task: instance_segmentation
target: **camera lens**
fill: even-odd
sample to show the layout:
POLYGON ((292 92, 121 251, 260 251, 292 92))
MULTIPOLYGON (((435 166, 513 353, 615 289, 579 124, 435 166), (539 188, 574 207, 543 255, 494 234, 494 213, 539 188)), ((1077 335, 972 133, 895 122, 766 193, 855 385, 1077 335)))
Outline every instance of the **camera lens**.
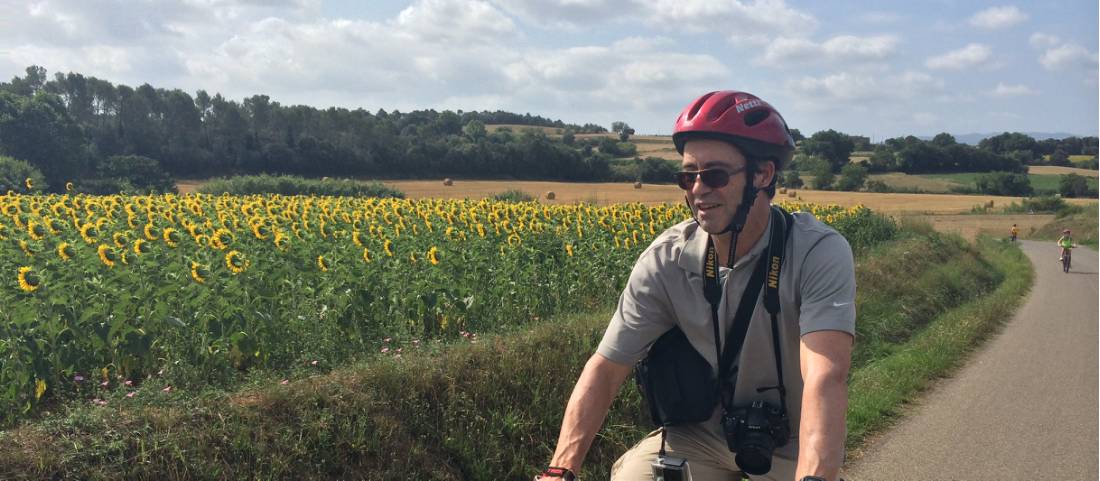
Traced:
POLYGON ((739 468, 746 473, 752 475, 763 475, 770 471, 772 463, 771 450, 764 451, 760 450, 756 447, 742 446, 742 450, 738 451, 735 457, 735 461, 739 468))

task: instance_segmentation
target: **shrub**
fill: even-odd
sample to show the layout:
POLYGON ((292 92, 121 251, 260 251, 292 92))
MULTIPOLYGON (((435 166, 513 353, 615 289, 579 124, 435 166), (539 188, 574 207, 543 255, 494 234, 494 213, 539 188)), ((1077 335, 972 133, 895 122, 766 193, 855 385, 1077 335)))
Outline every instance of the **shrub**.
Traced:
POLYGON ((0 155, 0 196, 10 190, 18 193, 28 193, 45 191, 48 186, 41 171, 28 162, 10 157, 6 156, 0 155), (31 188, 26 187, 26 179, 31 179, 31 188))
POLYGON ((865 183, 865 187, 868 192, 882 193, 891 192, 890 188, 885 182, 878 180, 870 180, 865 183))
POLYGON ((533 196, 523 191, 516 189, 512 189, 496 194, 491 197, 493 200, 509 202, 529 202, 535 200, 533 196))
POLYGON ((992 195, 1017 196, 1027 196, 1031 195, 1033 191, 1028 176, 1024 174, 1004 172, 993 172, 979 176, 976 182, 976 187, 980 193, 992 195))
POLYGON ((841 176, 836 182, 835 189, 845 191, 858 191, 863 187, 868 175, 868 169, 859 164, 847 164, 841 170, 841 176))
POLYGON ((1056 196, 1043 196, 1039 197, 1024 198, 1020 204, 1014 202, 1004 209, 1006 213, 1056 213, 1070 208, 1068 204, 1062 199, 1056 196))
POLYGON ((404 198, 404 194, 400 191, 384 185, 378 181, 366 183, 348 179, 339 179, 322 181, 294 176, 281 176, 260 175, 256 176, 239 176, 214 180, 200 187, 199 192, 211 194, 229 193, 235 195, 269 194, 292 195, 311 195, 330 196, 383 197, 404 198))
MULTIPOLYGON (((109 157, 98 165, 97 172, 100 178, 107 179, 117 179, 118 185, 129 183, 134 191, 159 193, 170 192, 177 192, 174 182, 168 173, 162 169, 160 164, 157 160, 147 157, 135 155, 116 156, 109 157)), ((111 182, 106 182, 101 185, 109 185, 111 182)))
POLYGON ((1060 176, 1059 187, 1059 191, 1062 196, 1073 198, 1090 196, 1091 194, 1087 180, 1083 175, 1071 174, 1060 176))

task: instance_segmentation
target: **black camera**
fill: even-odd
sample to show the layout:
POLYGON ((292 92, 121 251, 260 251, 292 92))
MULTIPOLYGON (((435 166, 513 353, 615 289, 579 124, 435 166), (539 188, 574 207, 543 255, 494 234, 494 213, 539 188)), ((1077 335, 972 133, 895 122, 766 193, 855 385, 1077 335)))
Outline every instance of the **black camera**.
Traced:
POLYGON ((762 401, 754 401, 750 406, 735 407, 730 411, 723 413, 722 424, 728 447, 732 451, 736 453, 735 460, 739 468, 747 474, 762 475, 770 471, 772 464, 773 449, 787 445, 790 434, 789 419, 785 411, 762 401))

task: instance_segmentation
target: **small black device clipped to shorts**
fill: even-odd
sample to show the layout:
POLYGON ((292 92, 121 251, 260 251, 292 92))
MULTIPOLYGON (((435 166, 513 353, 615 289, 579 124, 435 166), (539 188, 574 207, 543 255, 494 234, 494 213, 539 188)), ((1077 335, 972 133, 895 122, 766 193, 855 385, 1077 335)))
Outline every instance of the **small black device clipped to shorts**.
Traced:
POLYGON ((656 461, 651 465, 654 481, 692 481, 689 465, 686 459, 659 455, 656 461))

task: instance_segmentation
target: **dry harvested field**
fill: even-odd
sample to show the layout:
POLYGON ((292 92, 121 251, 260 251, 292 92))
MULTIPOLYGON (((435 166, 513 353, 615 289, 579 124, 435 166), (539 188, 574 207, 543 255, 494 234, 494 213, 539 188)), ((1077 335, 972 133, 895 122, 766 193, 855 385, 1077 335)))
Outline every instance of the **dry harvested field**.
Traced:
MULTIPOLYGON (((543 202, 561 203, 590 202, 601 204, 624 202, 658 203, 683 201, 682 191, 674 185, 644 185, 640 190, 627 183, 576 183, 525 181, 495 181, 455 180, 453 186, 444 186, 441 181, 401 180, 383 182, 402 191, 410 198, 438 197, 443 198, 484 198, 512 189, 520 190, 537 197, 543 202), (545 200, 545 192, 555 192, 555 201, 545 200)), ((912 194, 891 194, 798 190, 795 198, 808 202, 849 206, 861 204, 880 212, 892 214, 956 214, 969 212, 972 207, 993 201, 995 208, 1022 200, 1014 197, 969 195, 912 194)), ((1070 203, 1087 204, 1090 199, 1066 199, 1070 203)))
POLYGON ((1100 176, 1100 171, 1095 170, 1057 166, 1031 166, 1027 169, 1029 174, 1061 175, 1075 174, 1084 176, 1095 177, 1100 176))
POLYGON ((1031 233, 1054 219, 1053 214, 1020 215, 949 215, 915 215, 907 217, 928 222, 938 231, 956 233, 968 239, 973 240, 980 234, 984 233, 999 237, 1008 237, 1012 225, 1017 223, 1020 238, 1028 238, 1031 233))

